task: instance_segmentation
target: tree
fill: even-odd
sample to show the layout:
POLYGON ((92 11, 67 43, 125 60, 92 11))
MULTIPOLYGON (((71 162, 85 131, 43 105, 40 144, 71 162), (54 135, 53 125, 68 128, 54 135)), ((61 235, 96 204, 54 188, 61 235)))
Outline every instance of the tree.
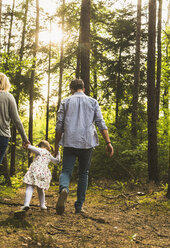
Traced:
MULTIPOLYGON (((23 27, 22 31, 21 44, 19 52, 19 59, 20 63, 22 63, 24 51, 25 42, 26 28, 27 19, 28 7, 29 0, 26 0, 25 5, 25 11, 23 19, 23 27)), ((13 125, 12 130, 12 136, 11 153, 11 157, 10 170, 10 174, 11 176, 15 175, 15 163, 16 145, 16 130, 15 125, 13 125)), ((17 107, 18 107, 20 95, 21 89, 21 76, 22 68, 20 65, 20 67, 16 74, 15 81, 17 84, 16 83, 16 88, 15 93, 14 91, 17 107)))
POLYGON ((60 68, 59 83, 58 99, 57 112, 59 109, 59 108, 61 101, 62 85, 63 71, 64 67, 64 63, 63 58, 64 60, 64 53, 63 55, 64 49, 64 16, 65 4, 65 0, 63 0, 62 7, 62 31, 63 35, 61 43, 60 54, 60 68))
POLYGON ((162 58, 161 53, 161 40, 162 18, 162 0, 159 0, 159 4, 158 17, 158 26, 157 45, 158 50, 157 61, 157 76, 156 93, 156 115, 158 121, 159 118, 159 113, 160 97, 160 89, 161 73, 161 56, 162 58))
POLYGON ((11 13, 10 26, 8 39, 7 52, 9 55, 11 43, 12 30, 13 22, 14 14, 15 4, 15 0, 13 0, 12 10, 11 13))
POLYGON ((157 183, 159 180, 158 166, 157 149, 157 132, 156 111, 156 105, 155 84, 155 50, 156 28, 156 1, 154 0, 149 0, 149 17, 148 38, 148 49, 147 62, 148 60, 147 69, 147 98, 148 102, 147 106, 148 120, 148 167, 149 179, 150 181, 154 181, 157 183))
POLYGON ((85 91, 88 96, 90 93, 90 10, 91 4, 90 0, 82 0, 81 9, 80 28, 80 36, 81 58, 81 78, 84 82, 85 86, 85 91))
MULTIPOLYGON (((48 84, 47 99, 47 103, 46 118, 46 140, 48 140, 48 135, 49 119, 49 102, 50 88, 50 84, 51 68, 51 38, 50 36, 49 46, 49 56, 48 71, 48 84)), ((50 19, 50 34, 51 36, 51 17, 50 19)))
POLYGON ((138 95, 139 91, 140 73, 140 49, 141 31, 141 5, 142 1, 140 0, 138 0, 137 7, 137 22, 136 41, 136 50, 135 59, 134 78, 133 94, 132 107, 132 129, 133 143, 135 142, 136 144, 137 134, 137 127, 138 109, 138 95))
MULTIPOLYGON (((32 144, 33 140, 33 104, 34 90, 34 86, 35 74, 37 53, 38 49, 39 31, 39 0, 36 0, 36 24, 35 37, 35 41, 33 49, 33 61, 31 73, 30 86, 30 93, 29 98, 30 96, 29 113, 29 140, 32 144)), ((32 158, 29 157, 29 165, 32 162, 32 158)))
POLYGON ((1 50, 1 21, 2 7, 2 0, 0 0, 0 52, 1 50))

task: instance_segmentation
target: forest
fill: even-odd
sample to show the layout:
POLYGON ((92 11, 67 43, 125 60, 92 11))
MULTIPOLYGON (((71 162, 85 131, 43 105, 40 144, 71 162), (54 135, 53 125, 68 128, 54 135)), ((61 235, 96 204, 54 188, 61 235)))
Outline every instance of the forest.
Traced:
MULTIPOLYGON (((111 137, 115 152, 114 157, 110 159, 105 156, 104 143, 100 140, 100 146, 95 149, 91 169, 91 179, 106 178, 117 180, 150 181, 168 183, 169 142, 168 137, 168 93, 169 71, 169 17, 167 12, 165 19, 163 10, 168 7, 168 0, 164 6, 162 1, 151 1, 150 10, 148 3, 124 1, 118 6, 112 1, 63 1, 55 2, 55 11, 48 13, 47 4, 41 6, 41 1, 14 1, 1 1, 1 10, 0 14, 1 26, 0 34, 1 51, 0 71, 6 73, 12 85, 11 92, 16 100, 20 116, 31 143, 35 145, 42 139, 49 140, 50 144, 54 145, 56 116, 61 100, 70 94, 68 85, 73 78, 81 78, 85 81, 86 94, 92 96, 98 100, 111 137)), ((28 167, 28 157, 21 144, 21 139, 13 125, 11 125, 12 135, 7 153, 2 166, 0 181, 10 183, 10 177, 21 177, 28 167)))
MULTIPOLYGON (((169 56, 170 46, 170 1, 166 0, 121 0, 117 1, 109 0, 47 0, 0 0, 0 72, 5 73, 8 77, 12 86, 10 90, 16 101, 19 114, 29 140, 35 147, 40 140, 48 140, 51 145, 55 145, 55 129, 57 114, 61 101, 70 95, 69 84, 74 78, 82 78, 85 84, 85 93, 98 100, 105 121, 108 128, 111 141, 114 148, 114 156, 110 158, 105 155, 105 143, 98 131, 100 145, 94 149, 89 177, 89 207, 94 215, 90 217, 84 217, 82 227, 87 218, 92 222, 96 222, 95 229, 110 235, 110 229, 106 227, 109 222, 109 217, 105 211, 105 219, 101 219, 96 213, 90 204, 99 196, 111 201, 121 199, 119 203, 123 204, 133 195, 122 193, 127 188, 142 187, 142 192, 148 183, 153 186, 152 195, 158 189, 163 190, 166 200, 170 199, 169 131, 169 107, 168 102, 169 92, 170 60, 169 56), (118 194, 117 188, 121 189, 118 194), (105 190, 100 192, 101 188, 105 190), (100 223, 100 227, 96 226, 100 223)), ((4 158, 0 168, 0 203, 12 206, 9 202, 5 202, 6 194, 11 194, 12 189, 22 190, 22 180, 32 160, 27 151, 22 148, 22 140, 14 124, 11 121, 11 138, 4 158)), ((74 230, 70 229, 72 236, 68 235, 69 230, 48 223, 46 231, 50 237, 43 236, 43 242, 38 233, 29 234, 29 238, 25 239, 26 247, 139 247, 131 246, 128 242, 132 241, 142 245, 144 241, 131 234, 127 234, 129 241, 118 240, 122 246, 117 244, 113 246, 108 242, 116 242, 111 239, 100 243, 89 232, 80 242, 79 237, 74 238, 74 230), (51 236, 55 237, 54 229, 58 234, 58 246, 54 246, 51 236), (62 240, 61 234, 66 235, 68 240, 72 237, 73 246, 62 240)), ((58 181, 62 166, 62 158, 59 166, 49 165, 53 176, 49 196, 58 185, 58 181)), ((148 238, 145 232, 145 247, 168 247, 166 241, 157 245, 153 236, 148 238)), ((0 219, 0 225, 8 225, 7 234, 15 234, 9 225, 18 225, 22 229, 24 224, 29 228, 26 222, 14 223, 9 220, 5 222, 0 219)), ((72 180, 72 193, 74 199, 75 181, 78 170, 76 165, 72 180)), ((165 230, 164 235, 152 227, 153 233, 157 233, 158 236, 167 239, 168 235, 165 230)), ((122 211, 131 209, 140 203, 135 201, 132 205, 127 205, 122 211)), ((64 220, 59 219, 61 225, 69 220, 67 215, 64 220)), ((69 222, 70 227, 79 223, 73 224, 71 216, 69 222)), ((41 217, 33 213, 32 216, 37 219, 41 217)), ((5 235, 0 228, 1 233, 5 241, 5 235)), ((44 218, 49 222, 45 212, 44 218)), ((111 205, 107 206, 111 211, 111 205)), ((60 150, 62 157, 62 146, 60 150)), ((51 206, 50 211, 54 210, 51 206)))

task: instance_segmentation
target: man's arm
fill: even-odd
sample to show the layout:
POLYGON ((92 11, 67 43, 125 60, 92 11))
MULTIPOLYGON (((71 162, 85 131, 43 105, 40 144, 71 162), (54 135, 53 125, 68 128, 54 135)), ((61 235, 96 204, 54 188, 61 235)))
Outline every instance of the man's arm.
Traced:
POLYGON ((106 143, 106 152, 109 157, 112 157, 114 153, 114 150, 111 143, 109 136, 108 130, 104 129, 99 131, 101 132, 101 133, 106 143))

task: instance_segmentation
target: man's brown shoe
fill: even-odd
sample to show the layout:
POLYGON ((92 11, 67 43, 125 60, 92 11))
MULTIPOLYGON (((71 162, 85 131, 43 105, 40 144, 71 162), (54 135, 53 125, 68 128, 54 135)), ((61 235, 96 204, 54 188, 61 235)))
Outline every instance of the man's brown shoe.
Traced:
POLYGON ((60 194, 59 195, 58 200, 56 206, 56 210, 57 214, 62 215, 65 209, 65 205, 67 200, 67 197, 68 193, 66 188, 63 188, 60 194))

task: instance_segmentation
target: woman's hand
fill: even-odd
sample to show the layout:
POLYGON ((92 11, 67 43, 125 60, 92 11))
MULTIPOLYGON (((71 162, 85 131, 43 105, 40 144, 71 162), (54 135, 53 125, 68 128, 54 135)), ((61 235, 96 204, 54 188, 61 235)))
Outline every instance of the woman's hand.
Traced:
POLYGON ((28 139, 27 141, 23 141, 22 146, 24 149, 28 149, 28 144, 29 146, 30 142, 28 139))

